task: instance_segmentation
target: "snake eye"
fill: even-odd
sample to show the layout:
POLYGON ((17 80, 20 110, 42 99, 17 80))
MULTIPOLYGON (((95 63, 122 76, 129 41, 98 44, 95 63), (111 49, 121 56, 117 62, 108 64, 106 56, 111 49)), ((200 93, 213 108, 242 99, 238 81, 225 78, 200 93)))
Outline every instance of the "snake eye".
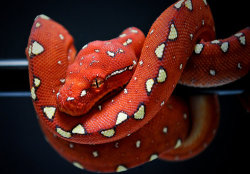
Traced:
POLYGON ((101 78, 95 78, 92 82, 91 86, 93 87, 91 88, 101 88, 103 86, 104 82, 105 81, 101 78))

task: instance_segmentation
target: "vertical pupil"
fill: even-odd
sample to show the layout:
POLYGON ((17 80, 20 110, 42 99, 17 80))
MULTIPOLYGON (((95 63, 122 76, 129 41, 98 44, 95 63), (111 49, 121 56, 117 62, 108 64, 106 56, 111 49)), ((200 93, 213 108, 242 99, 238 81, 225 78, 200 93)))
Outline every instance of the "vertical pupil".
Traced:
POLYGON ((98 87, 99 89, 99 85, 97 79, 95 79, 97 89, 98 87))

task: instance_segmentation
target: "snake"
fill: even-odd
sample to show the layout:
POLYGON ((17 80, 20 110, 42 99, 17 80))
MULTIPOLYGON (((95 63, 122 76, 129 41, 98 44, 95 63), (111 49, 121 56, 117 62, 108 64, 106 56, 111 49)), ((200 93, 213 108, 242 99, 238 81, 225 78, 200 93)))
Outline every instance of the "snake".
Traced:
POLYGON ((248 27, 225 39, 216 39, 214 21, 210 8, 206 0, 179 0, 167 8, 156 20, 152 25, 146 37, 141 30, 135 27, 126 28, 117 38, 105 41, 97 40, 84 45, 77 54, 74 44, 74 39, 64 27, 47 16, 43 14, 37 16, 34 21, 25 51, 29 64, 29 75, 31 96, 38 120, 46 139, 59 154, 75 166, 79 168, 94 172, 121 172, 159 158, 168 161, 179 161, 191 158, 199 154, 210 144, 216 133, 219 123, 219 103, 217 95, 197 95, 184 98, 172 94, 177 84, 200 88, 220 86, 238 80, 249 72, 250 64, 250 28, 248 27))

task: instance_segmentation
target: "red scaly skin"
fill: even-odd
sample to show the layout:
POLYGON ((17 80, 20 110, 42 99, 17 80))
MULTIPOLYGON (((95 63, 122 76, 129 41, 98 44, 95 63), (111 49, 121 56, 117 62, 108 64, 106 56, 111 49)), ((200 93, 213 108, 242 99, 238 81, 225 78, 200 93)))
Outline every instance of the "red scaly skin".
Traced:
POLYGON ((227 39, 210 42, 215 39, 213 18, 206 0, 180 0, 164 11, 151 27, 145 41, 143 33, 138 28, 130 28, 124 31, 118 38, 108 41, 96 41, 85 45, 75 58, 76 52, 71 35, 59 24, 44 15, 37 16, 31 31, 26 52, 29 63, 30 85, 33 102, 42 128, 52 146, 64 157, 78 167, 93 171, 106 172, 123 171, 159 157, 166 160, 187 159, 196 155, 201 152, 204 146, 210 143, 217 128, 219 119, 218 108, 218 98, 211 96, 196 98, 191 100, 195 107, 191 108, 192 125, 190 125, 188 108, 180 98, 170 97, 179 79, 181 83, 194 86, 216 86, 228 83, 239 78, 248 73, 250 65, 250 48, 248 43, 250 32, 248 28, 227 39), (127 85, 118 95, 106 97, 107 94, 124 86, 127 85), (205 115, 197 116, 200 110, 206 110, 205 115), (225 60, 230 63, 225 66, 225 60))

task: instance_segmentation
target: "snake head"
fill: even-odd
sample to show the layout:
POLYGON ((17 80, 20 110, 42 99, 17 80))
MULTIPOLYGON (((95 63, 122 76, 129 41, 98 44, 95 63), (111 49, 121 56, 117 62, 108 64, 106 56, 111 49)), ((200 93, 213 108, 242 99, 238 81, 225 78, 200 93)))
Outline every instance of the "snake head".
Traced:
POLYGON ((144 40, 144 36, 142 32, 133 28, 126 29, 122 36, 108 41, 95 41, 85 45, 76 57, 73 63, 68 66, 65 80, 65 84, 61 87, 57 96, 57 104, 60 110, 72 116, 79 116, 87 113, 97 102, 105 97, 105 95, 122 87, 129 81, 132 76, 135 69, 135 66, 138 59, 143 42, 136 41, 136 39, 144 40), (132 39, 136 36, 135 40, 132 39))

